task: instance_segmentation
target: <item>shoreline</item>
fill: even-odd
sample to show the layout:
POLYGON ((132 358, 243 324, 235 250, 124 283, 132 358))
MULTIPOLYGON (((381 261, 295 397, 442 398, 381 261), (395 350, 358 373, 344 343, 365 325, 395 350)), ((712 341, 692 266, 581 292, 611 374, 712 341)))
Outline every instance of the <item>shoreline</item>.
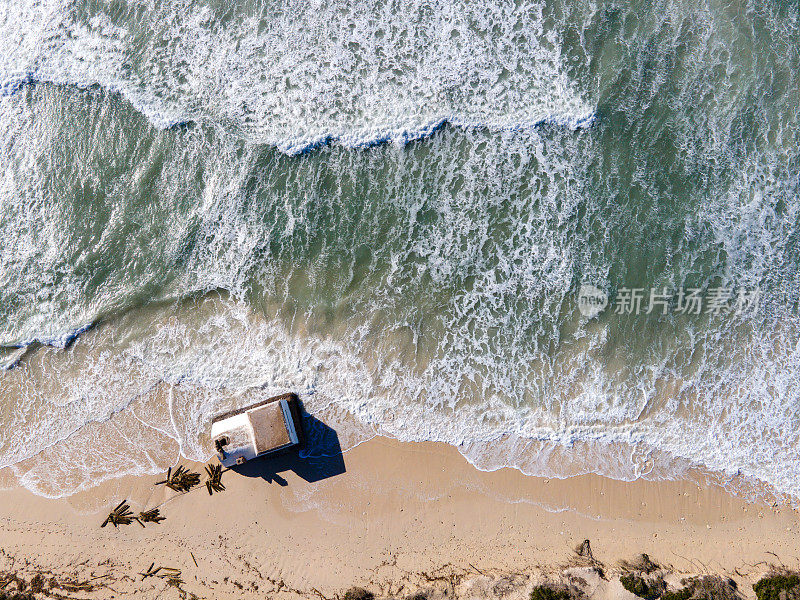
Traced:
MULTIPOLYGON (((421 585, 434 573, 460 578, 559 571, 574 558, 573 548, 585 539, 591 540, 595 558, 612 571, 617 561, 644 553, 679 574, 713 573, 752 583, 772 565, 800 566, 800 515, 796 509, 743 500, 712 484, 701 485, 688 481, 647 481, 621 482, 589 474, 561 480, 531 477, 509 468, 488 472, 476 470, 454 447, 439 443, 406 443, 378 437, 343 454, 345 471, 316 479, 314 473, 293 471, 297 464, 284 461, 278 474, 256 469, 245 474, 225 473, 226 492, 209 497, 204 485, 183 496, 154 485, 155 477, 125 477, 67 498, 49 500, 20 488, 0 492, 0 545, 6 558, 27 559, 39 570, 59 572, 71 569, 89 578, 111 568, 118 596, 155 597, 163 591, 163 581, 140 580, 137 574, 153 564, 180 568, 185 590, 202 598, 334 597, 353 585, 363 586, 385 595, 402 584, 407 590, 421 585), (158 525, 99 528, 108 510, 127 497, 134 513, 158 505, 166 520, 158 525)), ((202 474, 203 464, 182 462, 202 474)))

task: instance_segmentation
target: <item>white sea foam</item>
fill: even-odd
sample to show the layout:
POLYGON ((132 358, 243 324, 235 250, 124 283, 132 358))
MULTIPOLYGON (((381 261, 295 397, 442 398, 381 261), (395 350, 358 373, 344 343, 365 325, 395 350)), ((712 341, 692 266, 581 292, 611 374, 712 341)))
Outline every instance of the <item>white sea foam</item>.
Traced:
MULTIPOLYGON (((703 371, 693 384, 704 413, 689 415, 673 408, 633 422, 597 407, 608 406, 609 395, 591 387, 573 397, 565 396, 568 388, 553 381, 554 392, 575 416, 571 423, 556 424, 540 411, 514 409, 498 394, 477 403, 459 401, 456 410, 442 410, 434 397, 411 403, 407 393, 452 386, 454 373, 431 370, 413 374, 400 362, 369 363, 362 339, 336 340, 289 333, 278 321, 261 317, 241 303, 213 295, 178 308, 171 307, 124 319, 86 334, 68 352, 43 347, 3 378, 4 397, 14 402, 5 408, 14 416, 2 433, 2 465, 11 465, 23 485, 45 496, 69 494, 122 474, 155 473, 183 456, 199 461, 211 455, 206 435, 210 416, 224 408, 287 389, 299 391, 308 410, 337 431, 343 451, 378 433, 409 441, 435 440, 453 444, 477 467, 486 471, 513 465, 527 474, 556 477, 592 472, 620 479, 683 477, 691 467, 704 466, 797 496, 795 416, 775 413, 783 395, 772 395, 768 387, 777 385, 787 394, 796 394, 797 352, 784 353, 764 369, 763 354, 776 349, 755 343, 749 365, 724 373, 735 380, 721 385, 713 371, 703 371)), ((594 366, 595 377, 615 386, 609 374, 594 366)), ((684 395, 676 394, 669 402, 679 403, 684 395)), ((328 449, 316 446, 313 451, 324 455, 328 449)), ((589 358, 578 352, 576 364, 589 358)))
POLYGON ((163 3, 156 6, 124 4, 111 11, 101 6, 76 6, 73 2, 31 1, 4 4, 0 18, 0 35, 9 42, 0 64, 0 88, 12 93, 27 80, 86 86, 96 84, 121 93, 158 128, 193 120, 218 123, 255 142, 273 145, 292 155, 331 142, 355 148, 384 141, 401 144, 430 134, 444 121, 463 127, 528 128, 547 122, 575 128, 591 124, 595 112, 566 74, 555 33, 543 31, 543 3, 437 2, 403 6, 377 0, 361 2, 284 2, 247 4, 217 11, 203 4, 163 3))

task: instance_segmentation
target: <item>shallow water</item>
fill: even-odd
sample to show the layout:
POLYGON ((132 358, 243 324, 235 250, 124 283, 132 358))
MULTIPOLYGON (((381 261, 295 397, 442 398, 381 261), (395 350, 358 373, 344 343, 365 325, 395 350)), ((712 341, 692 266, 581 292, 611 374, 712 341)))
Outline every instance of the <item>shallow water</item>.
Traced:
POLYGON ((7 2, 0 5, 0 33, 11 49, 0 58, 0 237, 0 363, 1 465, 12 467, 22 484, 45 495, 65 495, 121 473, 156 472, 182 454, 200 460, 210 455, 205 436, 210 415, 272 392, 298 390, 308 409, 337 429, 344 449, 374 434, 455 444, 479 469, 511 466, 550 477, 593 471, 620 479, 682 477, 698 467, 743 490, 758 488, 798 498, 800 403, 798 339, 800 16, 793 3, 698 3, 673 1, 623 5, 581 2, 419 3, 191 3, 7 2), (706 298, 718 287, 761 292, 758 308, 739 314, 616 314, 613 306, 592 320, 578 312, 578 289, 586 282, 608 291, 616 304, 624 288, 699 288, 706 298))

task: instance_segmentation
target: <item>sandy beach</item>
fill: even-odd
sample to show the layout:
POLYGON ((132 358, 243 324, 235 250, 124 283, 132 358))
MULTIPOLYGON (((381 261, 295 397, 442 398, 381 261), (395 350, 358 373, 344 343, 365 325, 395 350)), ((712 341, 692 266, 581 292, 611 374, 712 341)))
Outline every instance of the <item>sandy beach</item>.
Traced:
MULTIPOLYGON (((736 580, 744 597, 754 596, 750 585, 774 565, 798 568, 800 517, 792 508, 744 502, 718 487, 687 482, 619 482, 591 475, 562 480, 533 478, 507 468, 491 473, 476 471, 453 447, 435 443, 408 444, 377 437, 344 454, 342 464, 310 474, 289 461, 275 465, 282 470, 273 478, 264 466, 224 474, 225 492, 210 497, 203 485, 181 496, 145 477, 121 479, 66 499, 48 500, 16 488, 0 493, 0 545, 4 570, 32 576, 39 572, 97 586, 74 596, 92 598, 253 598, 336 597, 355 584, 382 596, 403 598, 418 590, 433 589, 459 597, 526 597, 533 583, 577 563, 573 548, 587 538, 608 580, 593 586, 592 598, 634 598, 612 579, 618 562, 646 552, 653 560, 679 574, 717 574, 736 580), (167 520, 160 524, 99 527, 109 509, 127 497, 134 512, 158 506, 167 520), (152 565, 181 569, 180 589, 157 577, 142 579, 138 574, 152 565)), ((203 464, 184 463, 202 471, 203 464)))

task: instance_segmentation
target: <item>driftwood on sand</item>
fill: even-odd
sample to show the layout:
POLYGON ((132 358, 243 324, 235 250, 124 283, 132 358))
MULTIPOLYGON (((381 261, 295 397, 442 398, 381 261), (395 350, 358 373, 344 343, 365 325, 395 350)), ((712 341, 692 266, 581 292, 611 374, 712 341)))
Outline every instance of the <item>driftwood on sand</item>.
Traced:
POLYGON ((142 580, 143 580, 149 577, 155 577, 163 579, 170 585, 178 587, 184 582, 181 577, 182 573, 180 569, 169 567, 155 567, 155 563, 152 563, 145 572, 140 573, 142 580))

